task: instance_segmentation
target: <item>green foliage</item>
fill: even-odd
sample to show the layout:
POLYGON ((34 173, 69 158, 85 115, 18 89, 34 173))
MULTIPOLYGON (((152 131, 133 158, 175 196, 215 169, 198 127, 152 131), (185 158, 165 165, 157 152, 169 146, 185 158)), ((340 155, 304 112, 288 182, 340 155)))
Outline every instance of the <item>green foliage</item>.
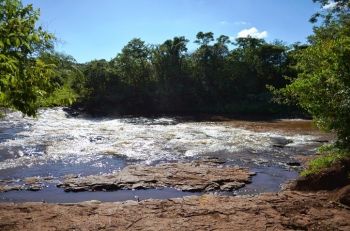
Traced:
MULTIPOLYGON (((88 97, 94 99, 99 98, 103 96, 108 94, 108 93, 107 89, 112 85, 118 85, 118 83, 113 81, 113 80, 117 80, 117 78, 113 78, 113 71, 110 63, 109 63, 105 60, 94 60, 89 63, 83 67, 83 72, 86 78, 86 86, 88 93, 88 97)), ((115 92, 116 95, 119 92, 115 92)), ((118 81, 119 83, 119 79, 118 77, 118 81)))
POLYGON ((349 153, 346 151, 342 149, 340 149, 333 145, 326 145, 319 148, 320 156, 314 159, 308 163, 308 167, 300 174, 303 176, 307 176, 317 174, 323 170, 330 167, 342 159, 349 157, 349 153))
POLYGON ((39 105, 44 107, 57 106, 67 106, 71 105, 75 102, 81 98, 86 97, 87 93, 85 86, 85 77, 79 66, 76 62, 73 57, 66 55, 58 53, 49 53, 42 53, 39 58, 45 61, 45 63, 49 63, 54 66, 54 74, 51 79, 51 83, 55 85, 55 89, 50 96, 46 97, 41 97, 39 100, 39 105))
POLYGON ((269 85, 279 88, 285 85, 287 81, 282 76, 293 73, 290 69, 288 54, 290 48, 279 42, 270 43, 254 38, 242 38, 236 40, 236 48, 232 50, 228 49, 231 42, 228 36, 222 35, 215 39, 213 32, 198 32, 196 42, 200 46, 193 52, 188 54, 186 45, 189 41, 184 37, 174 37, 159 45, 148 45, 140 39, 132 39, 112 61, 96 60, 83 65, 82 69, 85 76, 85 84, 83 88, 87 90, 87 97, 82 97, 83 103, 90 111, 108 111, 133 114, 138 113, 177 113, 181 114, 188 113, 257 113, 261 114, 285 112, 286 107, 279 106, 271 101, 272 96, 265 85, 269 85))
MULTIPOLYGON (((288 98, 297 101, 297 103, 311 114, 319 127, 329 131, 335 131, 338 136, 338 145, 343 148, 350 149, 350 53, 350 21, 336 20, 333 17, 333 21, 328 21, 322 26, 314 28, 315 34, 309 37, 311 45, 295 54, 297 61, 298 78, 294 79, 291 84, 277 92, 288 98)), ((336 18, 340 18, 337 14, 336 18)))
POLYGON ((149 48, 145 44, 145 42, 140 39, 133 39, 122 49, 122 53, 117 56, 113 61, 119 76, 126 83, 132 86, 137 87, 141 85, 146 83, 150 78, 149 48))
POLYGON ((184 111, 189 111, 195 103, 196 97, 194 94, 194 84, 189 75, 187 59, 186 53, 187 49, 186 45, 189 41, 184 37, 174 37, 173 39, 169 39, 159 46, 154 46, 151 52, 151 59, 153 74, 155 92, 153 94, 154 102, 152 103, 157 105, 157 110, 169 112, 184 111))
POLYGON ((349 20, 350 18, 350 1, 348 0, 313 0, 313 2, 316 2, 320 4, 323 9, 323 10, 316 13, 311 17, 310 22, 314 23, 318 22, 319 19, 323 20, 323 23, 328 24, 340 21, 349 20), (324 6, 325 7, 328 6, 325 10, 324 6))
POLYGON ((130 41, 112 61, 97 60, 84 64, 77 64, 72 57, 53 52, 53 36, 35 25, 40 13, 30 5, 23 7, 20 1, 0 0, 0 75, 0 106, 17 109, 28 115, 34 115, 40 106, 70 105, 75 102, 84 106, 90 111, 99 110, 114 111, 122 113, 231 113, 269 113, 276 112, 274 103, 270 102, 271 95, 266 88, 267 84, 279 88, 286 82, 281 77, 289 71, 286 46, 252 38, 236 39, 236 49, 228 49, 231 42, 228 36, 222 35, 215 39, 213 32, 199 32, 196 37, 197 50, 188 54, 186 45, 189 41, 184 37, 175 37, 159 45, 149 45, 137 38, 130 41))
POLYGON ((4 107, 9 107, 20 111, 27 115, 34 116, 39 106, 38 100, 42 97, 46 97, 49 93, 53 91, 54 87, 51 83, 51 78, 54 74, 53 65, 46 63, 37 56, 42 52, 52 48, 53 35, 46 32, 40 27, 35 26, 39 16, 39 11, 33 9, 32 5, 23 6, 19 0, 0 0, 0 105, 4 107))
POLYGON ((70 86, 64 85, 55 90, 49 97, 40 99, 39 103, 41 107, 63 106, 69 106, 73 104, 77 99, 78 98, 78 94, 72 90, 72 88, 70 86))

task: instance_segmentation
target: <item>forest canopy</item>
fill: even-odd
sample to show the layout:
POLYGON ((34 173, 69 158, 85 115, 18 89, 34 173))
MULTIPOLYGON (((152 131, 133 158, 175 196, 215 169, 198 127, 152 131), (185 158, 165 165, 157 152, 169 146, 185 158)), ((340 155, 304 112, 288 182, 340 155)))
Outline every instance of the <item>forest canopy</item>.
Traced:
POLYGON ((140 38, 134 38, 126 44, 119 54, 110 60, 95 60, 82 64, 77 63, 71 56, 55 52, 53 48, 54 36, 36 25, 40 13, 30 5, 24 7, 19 0, 0 0, 0 106, 16 109, 27 115, 35 115, 40 106, 74 105, 92 114, 129 114, 133 115, 186 114, 206 114, 285 115, 297 115, 306 112, 312 116, 320 127, 337 132, 339 144, 344 147, 350 147, 350 77, 349 73, 350 45, 350 25, 349 12, 350 4, 348 0, 334 0, 332 7, 325 9, 331 2, 327 0, 313 0, 321 5, 322 10, 311 17, 310 21, 314 23, 314 34, 310 36, 307 44, 296 43, 289 45, 279 41, 270 42, 252 37, 237 38, 233 39, 225 35, 216 36, 211 32, 198 32, 194 43, 198 46, 193 50, 188 49, 189 40, 182 35, 167 40, 160 44, 148 44, 140 38))
POLYGON ((112 111, 124 114, 161 114, 222 113, 281 113, 295 108, 282 106, 272 102, 272 95, 266 86, 270 85, 280 89, 289 82, 284 76, 295 77, 295 72, 293 68, 295 51, 304 47, 298 45, 288 46, 278 41, 269 43, 264 40, 250 37, 237 39, 231 42, 228 36, 222 35, 216 38, 212 32, 198 32, 194 43, 198 44, 198 48, 189 52, 187 46, 190 41, 182 36, 170 39, 159 45, 151 45, 147 44, 139 38, 132 39, 115 58, 109 61, 103 60, 95 60, 80 66, 85 78, 85 96, 79 99, 82 104, 91 111, 104 112, 112 111))

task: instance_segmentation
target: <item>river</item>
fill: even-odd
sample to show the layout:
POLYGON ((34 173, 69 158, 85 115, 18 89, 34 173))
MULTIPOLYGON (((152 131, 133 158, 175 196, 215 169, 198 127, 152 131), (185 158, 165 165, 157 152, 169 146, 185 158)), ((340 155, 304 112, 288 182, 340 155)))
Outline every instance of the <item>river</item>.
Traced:
MULTIPOLYGON (((187 161, 199 159, 214 158, 219 159, 229 165, 237 165, 249 168, 258 173, 253 179, 253 183, 232 194, 247 194, 269 191, 278 191, 281 184, 296 177, 299 169, 294 166, 297 157, 310 155, 324 142, 330 140, 330 136, 320 132, 311 126, 311 122, 303 120, 255 121, 239 121, 231 120, 214 122, 210 121, 196 121, 170 117, 154 118, 135 117, 125 118, 83 118, 69 116, 63 108, 41 109, 37 118, 24 117, 18 112, 7 113, 0 121, 0 180, 4 182, 9 179, 13 182, 21 183, 24 178, 33 176, 50 177, 59 180, 68 174, 87 175, 107 173, 118 171, 127 165, 140 163, 150 165, 164 162, 187 161)), ((132 191, 81 193, 64 193, 62 189, 57 189, 54 184, 47 184, 45 189, 38 192, 17 191, 13 192, 0 193, 0 201, 38 201, 43 200, 53 202, 73 202, 91 199, 96 199, 106 201, 114 201, 132 199, 136 197, 147 198, 166 198, 191 194, 172 189, 132 191)))

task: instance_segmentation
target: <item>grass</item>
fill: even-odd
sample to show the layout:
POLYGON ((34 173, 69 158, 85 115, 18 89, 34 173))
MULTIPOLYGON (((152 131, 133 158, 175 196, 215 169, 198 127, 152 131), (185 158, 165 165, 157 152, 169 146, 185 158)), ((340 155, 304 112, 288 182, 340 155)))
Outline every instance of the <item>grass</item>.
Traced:
POLYGON ((309 162, 308 166, 305 170, 301 172, 301 176, 307 176, 317 174, 321 172, 323 170, 330 167, 335 163, 341 160, 350 156, 348 151, 341 149, 338 148, 334 145, 324 145, 318 150, 321 155, 321 156, 314 159, 309 162))

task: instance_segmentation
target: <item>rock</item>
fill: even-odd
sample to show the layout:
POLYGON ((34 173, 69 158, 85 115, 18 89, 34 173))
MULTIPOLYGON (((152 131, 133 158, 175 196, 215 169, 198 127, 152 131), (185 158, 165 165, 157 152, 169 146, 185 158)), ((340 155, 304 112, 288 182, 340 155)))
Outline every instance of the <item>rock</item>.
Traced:
POLYGON ((41 184, 35 184, 31 185, 25 188, 26 190, 31 191, 38 191, 42 189, 43 187, 43 185, 41 184))
POLYGON ((23 185, 0 185, 0 192, 16 191, 19 191, 24 189, 23 185))
POLYGON ((335 192, 334 196, 331 197, 332 199, 333 200, 348 206, 350 206, 350 185, 348 185, 335 192))
POLYGON ((13 179, 0 179, 0 183, 5 183, 10 184, 8 183, 13 183, 16 181, 13 179))
POLYGON ((33 191, 38 191, 42 189, 43 187, 43 185, 41 184, 37 184, 23 185, 19 185, 15 184, 17 185, 0 185, 0 192, 18 191, 24 190, 33 191))
POLYGON ((43 179, 39 177, 28 177, 23 179, 24 183, 29 185, 30 184, 35 184, 41 181, 43 179))
POLYGON ((297 167, 302 165, 300 163, 295 161, 296 162, 288 162, 287 165, 293 167, 297 167))
POLYGON ((323 143, 327 143, 330 141, 327 139, 319 138, 317 139, 312 139, 311 142, 323 143))
POLYGON ((226 160, 218 158, 219 157, 213 157, 209 156, 205 158, 201 161, 204 163, 209 163, 218 164, 222 164, 226 163, 226 160))
POLYGON ((66 179, 77 178, 80 176, 76 174, 67 174, 69 175, 66 175, 62 178, 66 179))
POLYGON ((105 203, 90 201, 76 204, 34 203, 0 203, 0 224, 1 230, 231 230, 235 231, 252 230, 350 230, 350 215, 349 210, 342 206, 328 202, 329 194, 317 192, 310 193, 289 191, 278 193, 268 193, 255 196, 225 196, 207 195, 161 200, 127 201, 123 202, 105 203))
POLYGON ((68 178, 56 186, 63 188, 66 192, 111 190, 128 189, 141 189, 158 188, 171 187, 185 191, 190 191, 195 192, 204 191, 223 190, 227 191, 237 189, 251 182, 251 178, 254 173, 250 173, 247 168, 232 167, 224 166, 213 163, 201 162, 197 161, 190 163, 172 163, 160 164, 156 166, 134 165, 128 166, 119 172, 111 174, 83 177, 78 177, 68 178))
POLYGON ((230 191, 238 189, 244 187, 245 184, 240 182, 231 182, 226 184, 225 184, 221 186, 220 187, 221 190, 224 191, 230 191))
POLYGON ((283 148, 288 144, 293 142, 292 140, 284 138, 285 137, 271 137, 272 145, 274 147, 283 148))
POLYGON ((23 190, 34 191, 38 191, 44 188, 46 182, 47 183, 58 183, 59 181, 53 177, 49 176, 45 177, 36 176, 34 177, 29 177, 22 179, 10 180, 12 181, 4 180, 0 180, 0 192, 16 191, 23 190), (11 184, 15 182, 18 183, 23 183, 21 184, 11 184))

